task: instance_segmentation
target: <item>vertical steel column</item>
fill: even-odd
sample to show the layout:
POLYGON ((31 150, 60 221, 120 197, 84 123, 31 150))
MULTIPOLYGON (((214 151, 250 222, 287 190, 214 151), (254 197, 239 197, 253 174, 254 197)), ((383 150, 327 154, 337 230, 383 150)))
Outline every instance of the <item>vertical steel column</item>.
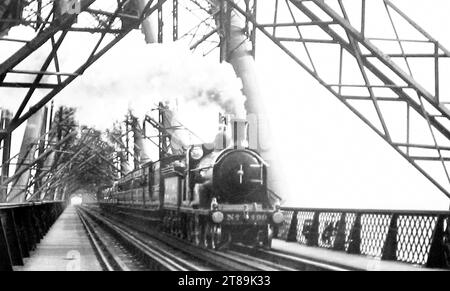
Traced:
MULTIPOLYGON (((427 262, 425 267, 432 268, 448 268, 450 263, 447 259, 446 254, 446 247, 444 243, 444 234, 445 230, 444 225, 444 221, 446 217, 440 214, 437 218, 436 224, 433 232, 432 239, 427 262)), ((448 224, 448 219, 447 222, 448 224)))
POLYGON ((53 199, 54 201, 58 201, 60 196, 61 188, 61 186, 57 186, 55 190, 54 188, 54 192, 53 195, 54 193, 53 199))
POLYGON ((19 265, 23 265, 22 254, 21 250, 19 237, 17 229, 15 217, 14 213, 15 209, 11 208, 12 209, 7 209, 1 212, 0 216, 3 223, 4 230, 8 245, 11 260, 12 264, 16 266, 19 265))
POLYGON ((68 186, 69 185, 65 184, 61 193, 61 195, 58 200, 63 201, 67 200, 66 199, 66 197, 68 190, 68 186))
POLYGON ((347 252, 351 254, 361 254, 361 237, 362 223, 361 225, 362 214, 358 213, 357 212, 353 226, 350 233, 349 240, 349 244, 347 252))
POLYGON ((25 230, 27 234, 29 246, 29 250, 34 250, 36 247, 36 245, 39 241, 37 232, 35 227, 34 227, 32 215, 32 208, 28 207, 24 209, 25 214, 23 218, 24 220, 24 224, 25 230))
MULTIPOLYGON (((145 19, 142 24, 142 31, 145 37, 146 42, 149 43, 155 43, 157 42, 157 38, 154 31, 151 18, 150 16, 149 18, 145 19)), ((141 15, 146 5, 146 0, 137 0, 138 2, 138 7, 141 15)))
POLYGON ((397 260, 397 250, 398 242, 397 238, 398 234, 398 227, 397 222, 399 218, 399 214, 393 214, 390 223, 389 228, 383 248, 382 255, 382 259, 385 260, 393 260, 393 261, 397 260))
MULTIPOLYGON (((166 155, 165 153, 167 152, 166 142, 164 134, 164 132, 160 130, 158 131, 159 141, 159 160, 163 159, 166 155)), ((162 103, 159 103, 158 112, 158 120, 159 124, 164 124, 164 114, 163 112, 164 108, 162 103)))
POLYGON ((119 132, 116 140, 119 145, 118 146, 118 152, 117 150, 118 158, 118 162, 120 165, 120 172, 124 174, 124 175, 130 172, 131 170, 130 164, 128 162, 128 145, 127 141, 123 142, 124 134, 126 139, 128 138, 127 127, 125 121, 125 132, 123 132, 122 127, 122 125, 120 125, 119 130, 119 132))
POLYGON ((129 166, 130 164, 130 151, 129 153, 130 147, 130 140, 129 131, 130 133, 129 126, 129 118, 127 115, 126 119, 127 118, 125 122, 125 137, 126 155, 126 161, 129 166))
MULTIPOLYGON (((161 4, 158 8, 158 43, 163 43, 163 39, 164 35, 163 31, 164 27, 163 12, 163 7, 161 4)), ((161 0, 157 0, 160 1, 161 3, 161 0)))
POLYGON ((8 243, 6 238, 6 234, 4 230, 2 220, 0 215, 0 271, 13 271, 13 269, 11 259, 9 252, 9 250, 8 243))
MULTIPOLYGON (((256 58, 256 32, 257 30, 254 24, 247 20, 247 26, 251 24, 253 26, 251 31, 250 34, 250 39, 252 46, 252 54, 253 58, 256 58)), ((250 3, 247 4, 247 9, 250 10, 252 9, 249 14, 252 14, 255 18, 256 19, 257 12, 258 0, 253 0, 253 5, 251 9, 250 7, 250 3)), ((250 0, 246 0, 248 1, 250 0)))
POLYGON ((37 2, 38 6, 37 9, 36 22, 35 31, 38 31, 40 26, 41 26, 42 22, 42 15, 41 17, 42 11, 42 0, 38 0, 37 2))
MULTIPOLYGON (((40 156, 44 153, 45 149, 46 141, 45 135, 47 131, 47 127, 48 109, 46 106, 43 110, 43 117, 40 135, 42 137, 39 141, 38 148, 38 155, 40 156)), ((39 190, 42 185, 42 178, 40 178, 41 173, 42 175, 42 170, 45 164, 45 160, 41 160, 37 162, 36 167, 35 179, 34 188, 34 192, 39 190)))
POLYGON ((289 242, 297 242, 298 226, 298 211, 294 211, 292 215, 292 217, 289 229, 287 235, 286 241, 289 242))
POLYGON ((435 94, 436 102, 439 103, 440 103, 440 82, 439 77, 440 79, 439 60, 439 43, 436 41, 434 44, 434 59, 435 77, 434 75, 435 81, 435 94))
POLYGON ((173 41, 177 41, 178 39, 178 27, 179 20, 178 11, 179 5, 178 0, 173 0, 173 41))
MULTIPOLYGON (((9 176, 9 169, 11 146, 11 133, 5 133, 6 137, 3 140, 3 151, 1 167, 1 175, 0 184, 3 184, 3 181, 7 180, 9 176)), ((7 110, 2 110, 1 112, 0 125, 0 129, 6 129, 9 125, 12 117, 12 113, 7 110)), ((8 189, 7 185, 3 185, 4 188, 0 188, 0 203, 6 202, 7 193, 8 189)))
POLYGON ((319 220, 320 216, 320 212, 314 212, 314 215, 310 226, 307 230, 307 233, 302 233, 305 237, 307 246, 318 246, 319 244, 319 230, 320 222, 319 220))
POLYGON ((131 168, 128 162, 126 155, 128 155, 128 153, 125 153, 121 152, 120 157, 120 168, 122 173, 126 174, 130 172, 131 170, 131 168))
MULTIPOLYGON (((146 43, 150 44, 158 42, 161 43, 163 42, 163 9, 161 4, 158 10, 158 30, 157 37, 155 37, 154 26, 150 17, 144 20, 142 24, 142 31, 145 36, 146 43)), ((145 163, 150 161, 150 157, 148 153, 145 145, 146 141, 143 136, 142 131, 138 127, 138 123, 136 119, 136 124, 133 125, 134 141, 134 146, 135 152, 137 149, 140 154, 134 157, 139 157, 140 162, 145 163)), ((174 12, 173 17, 174 26, 173 31, 173 39, 176 40, 178 39, 178 0, 174 0, 173 5, 174 12)), ((145 7, 146 1, 144 0, 138 0, 138 7, 141 14, 145 7)), ((135 168, 137 166, 135 161, 135 168)), ((128 144, 127 147, 128 150, 128 144)))
POLYGON ((243 94, 247 97, 246 106, 248 114, 256 114, 260 119, 264 111, 261 98, 262 96, 258 83, 254 59, 252 55, 252 50, 250 41, 245 33, 246 21, 240 18, 236 11, 235 11, 225 4, 221 4, 226 11, 225 12, 226 18, 223 31, 225 39, 223 42, 226 46, 225 51, 227 62, 231 63, 238 77, 242 80, 243 86, 243 94))
MULTIPOLYGON (((221 61, 227 61, 232 65, 237 75, 242 81, 243 87, 242 92, 247 99, 245 106, 249 118, 256 121, 255 128, 249 130, 257 131, 257 149, 268 163, 270 164, 272 169, 268 174, 268 183, 270 189, 279 192, 276 188, 277 180, 275 173, 282 171, 275 169, 276 155, 270 144, 270 130, 268 124, 266 110, 264 104, 264 98, 258 83, 254 56, 255 50, 252 41, 256 41, 256 35, 253 34, 247 35, 248 20, 239 16, 239 12, 232 8, 228 1, 222 0, 215 0, 216 6, 220 9, 217 20, 221 39, 221 61)), ((252 4, 248 3, 248 8, 252 7, 254 15, 257 10, 257 1, 252 4)))
POLYGON ((27 208, 23 207, 21 208, 17 208, 15 211, 15 218, 17 230, 19 238, 20 247, 23 257, 29 257, 29 252, 31 249, 29 235, 27 232, 25 218, 26 220, 26 209, 27 208))
POLYGON ((346 221, 347 213, 343 212, 338 223, 337 231, 336 236, 333 247, 334 250, 341 251, 345 251, 346 233, 346 221))
POLYGON ((229 57, 229 47, 230 23, 230 19, 228 6, 228 2, 224 1, 220 1, 218 2, 219 8, 219 17, 218 22, 220 37, 221 37, 220 44, 220 62, 224 62, 228 61, 229 57))
MULTIPOLYGON (((16 174, 23 170, 24 167, 28 167, 27 164, 34 159, 35 151, 37 147, 37 142, 39 141, 41 130, 43 124, 43 120, 44 110, 39 110, 38 112, 28 119, 22 143, 18 160, 18 165, 16 169, 16 174)), ((22 187, 27 187, 31 173, 27 171, 21 175, 13 184, 11 191, 8 195, 7 202, 18 203, 25 202, 26 195, 26 191, 22 191, 22 187)))
POLYGON ((139 166, 145 163, 150 161, 150 158, 147 153, 145 145, 145 140, 143 136, 143 131, 140 126, 137 118, 133 116, 131 116, 131 125, 133 133, 134 143, 134 152, 135 166, 134 164, 135 169, 139 168, 139 166))

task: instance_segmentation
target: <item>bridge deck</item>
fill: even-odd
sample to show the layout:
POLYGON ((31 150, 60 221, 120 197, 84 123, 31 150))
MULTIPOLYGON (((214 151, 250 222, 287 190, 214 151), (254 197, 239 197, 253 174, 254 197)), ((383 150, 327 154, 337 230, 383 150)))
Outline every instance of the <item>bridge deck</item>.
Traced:
MULTIPOLYGON (((30 257, 24 260, 25 265, 20 267, 13 267, 17 271, 64 271, 68 270, 93 271, 98 271, 102 270, 85 230, 73 206, 68 206, 66 209, 34 251, 31 252, 30 257)), ((348 254, 325 249, 304 246, 297 243, 284 241, 275 239, 272 246, 274 251, 301 258, 324 263, 328 263, 345 268, 361 270, 381 270, 410 271, 427 270, 427 269, 404 263, 386 261, 382 261, 374 258, 348 254)))
POLYGON ((273 250, 286 254, 321 262, 340 266, 340 267, 359 270, 376 271, 418 271, 431 270, 421 267, 399 262, 385 261, 370 257, 344 253, 322 248, 310 247, 293 242, 287 242, 275 239, 272 245, 273 250))
POLYGON ((97 259, 85 230, 73 206, 68 206, 41 242, 40 242, 35 251, 31 252, 30 258, 25 259, 24 266, 13 268, 17 271, 85 271, 100 271, 102 269, 97 259))

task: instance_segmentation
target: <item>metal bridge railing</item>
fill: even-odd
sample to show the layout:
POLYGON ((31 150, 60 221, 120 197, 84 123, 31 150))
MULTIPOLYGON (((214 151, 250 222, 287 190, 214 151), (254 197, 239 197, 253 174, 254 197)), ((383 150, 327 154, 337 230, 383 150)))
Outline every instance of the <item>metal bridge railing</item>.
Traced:
POLYGON ((14 266, 18 266, 23 265, 23 258, 29 256, 31 250, 35 249, 36 245, 44 236, 65 208, 66 204, 62 201, 55 201, 51 202, 44 202, 13 204, 0 204, 0 271, 12 271, 14 266))
POLYGON ((285 216, 285 223, 278 231, 277 238, 292 242, 297 242, 303 245, 324 248, 354 254, 370 256, 386 260, 404 262, 434 268, 450 268, 450 212, 424 211, 388 211, 366 210, 329 209, 282 208, 285 216))

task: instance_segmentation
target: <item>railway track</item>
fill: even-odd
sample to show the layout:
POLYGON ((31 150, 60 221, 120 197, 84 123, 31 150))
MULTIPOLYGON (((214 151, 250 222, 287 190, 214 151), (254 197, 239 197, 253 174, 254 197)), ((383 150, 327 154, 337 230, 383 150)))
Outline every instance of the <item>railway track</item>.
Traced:
POLYGON ((77 210, 81 220, 84 225, 101 264, 106 271, 133 271, 154 270, 177 271, 203 271, 214 270, 192 260, 187 260, 180 254, 173 250, 162 247, 160 244, 147 240, 145 241, 134 233, 129 231, 107 219, 99 216, 83 208, 79 207, 77 210))
POLYGON ((147 257, 144 261, 155 260, 157 263, 166 264, 163 270, 188 270, 205 271, 209 270, 226 271, 296 271, 300 270, 311 271, 346 271, 350 269, 344 267, 316 261, 270 250, 263 250, 239 244, 233 245, 230 249, 222 251, 217 251, 198 247, 188 243, 182 239, 149 229, 143 230, 136 227, 139 223, 127 222, 111 215, 106 215, 95 207, 80 207, 79 210, 84 216, 87 216, 98 223, 102 224, 115 233, 115 237, 119 237, 121 241, 126 240, 131 249, 135 249, 132 253, 141 253, 140 258, 147 257), (180 259, 181 262, 173 263, 180 259), (170 261, 165 262, 169 257, 170 261))
POLYGON ((186 270, 206 270, 229 271, 290 271, 295 269, 285 267, 263 259, 250 257, 240 253, 229 251, 224 252, 201 248, 192 245, 179 238, 159 233, 149 230, 143 232, 135 229, 114 217, 102 215, 99 210, 93 207, 88 208, 84 207, 79 207, 80 211, 98 221, 102 221, 111 229, 117 229, 119 235, 132 236, 135 241, 138 241, 141 247, 156 246, 164 246, 171 249, 165 253, 176 254, 177 258, 181 257, 186 262, 196 261, 197 269, 191 269, 187 268, 186 270))

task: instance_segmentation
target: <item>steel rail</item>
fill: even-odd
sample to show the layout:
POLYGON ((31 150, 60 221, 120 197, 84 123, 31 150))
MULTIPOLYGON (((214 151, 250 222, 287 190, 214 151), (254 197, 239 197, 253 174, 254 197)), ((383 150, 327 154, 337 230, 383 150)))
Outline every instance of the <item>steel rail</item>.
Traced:
MULTIPOLYGON (((116 261, 116 265, 120 265, 115 259, 111 251, 107 249, 105 251, 105 245, 101 243, 101 242, 98 236, 95 232, 92 226, 87 222, 87 218, 77 208, 77 213, 88 235, 88 237, 101 264, 106 271, 113 271, 117 270, 113 266, 112 260, 116 261), (108 251, 109 255, 106 253, 108 251)), ((125 269, 121 268, 122 272, 125 269)))
MULTIPOLYGON (((158 233, 148 228, 144 233, 153 239, 159 241, 188 255, 209 263, 223 270, 231 271, 235 270, 240 271, 293 271, 306 268, 300 266, 308 265, 308 269, 334 271, 346 271, 352 269, 310 259, 302 258, 293 256, 289 259, 285 254, 283 261, 286 263, 278 264, 273 261, 262 256, 254 256, 252 252, 252 248, 247 247, 247 251, 241 252, 232 247, 230 250, 218 251, 196 246, 182 239, 175 236, 158 233)), ((278 259, 282 260, 284 254, 277 254, 278 259)), ((134 215, 132 219, 134 221, 140 218, 134 215)), ((116 223, 124 223, 124 221, 117 221, 116 223)), ((270 258, 275 257, 271 253, 270 258)), ((141 233, 142 230, 135 229, 141 233)), ((115 220, 114 213, 112 220, 115 220)), ((127 228, 132 227, 127 224, 127 228)), ((128 213, 121 211, 125 214, 128 213)))
POLYGON ((140 253, 144 255, 151 260, 162 266, 165 269, 172 271, 204 271, 208 269, 199 267, 192 263, 180 258, 176 257, 176 255, 153 244, 150 247, 149 242, 138 236, 122 225, 118 225, 118 224, 105 217, 101 217, 97 214, 94 214, 92 210, 87 210, 85 207, 79 208, 92 218, 100 220, 104 227, 111 231, 133 247, 140 253))

